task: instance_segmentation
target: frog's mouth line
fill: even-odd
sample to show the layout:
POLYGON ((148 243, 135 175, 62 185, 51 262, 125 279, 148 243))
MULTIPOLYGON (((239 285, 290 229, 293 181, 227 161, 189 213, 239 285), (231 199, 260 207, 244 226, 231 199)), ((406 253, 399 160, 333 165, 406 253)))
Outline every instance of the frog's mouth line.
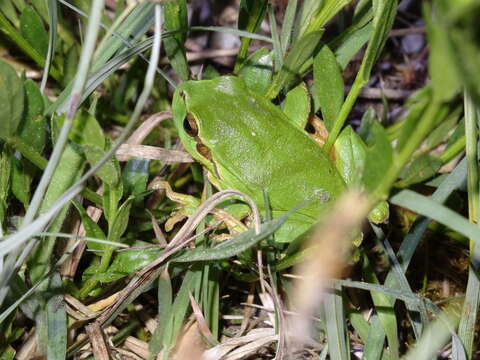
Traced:
POLYGON ((220 178, 219 174, 217 170, 215 162, 213 160, 210 149, 204 144, 199 136, 199 132, 198 125, 195 118, 192 114, 188 113, 184 121, 183 126, 185 131, 189 136, 193 138, 196 143, 196 149, 198 153, 210 162, 213 166, 214 173, 217 178, 220 178))

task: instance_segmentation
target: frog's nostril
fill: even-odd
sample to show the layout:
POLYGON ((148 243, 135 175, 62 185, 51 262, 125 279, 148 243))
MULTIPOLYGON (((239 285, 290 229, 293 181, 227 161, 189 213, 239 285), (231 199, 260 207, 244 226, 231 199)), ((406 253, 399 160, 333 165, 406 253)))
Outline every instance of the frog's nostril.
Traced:
POLYGON ((184 124, 183 122, 184 129, 188 135, 194 137, 198 136, 198 127, 194 117, 190 114, 189 113, 185 119, 184 120, 184 124))

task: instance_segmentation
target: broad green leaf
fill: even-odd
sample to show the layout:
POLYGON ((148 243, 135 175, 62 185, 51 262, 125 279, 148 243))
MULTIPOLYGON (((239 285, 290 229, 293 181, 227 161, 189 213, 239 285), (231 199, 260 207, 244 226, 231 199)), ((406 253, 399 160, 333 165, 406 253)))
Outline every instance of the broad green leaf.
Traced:
POLYGON ((427 21, 427 27, 429 38, 432 44, 433 58, 430 56, 431 62, 429 68, 431 72, 432 82, 435 89, 435 95, 438 101, 447 100, 453 96, 462 86, 466 87, 477 105, 480 104, 480 89, 479 85, 480 77, 478 70, 479 65, 480 43, 478 37, 478 27, 476 22, 480 13, 480 5, 477 1, 453 2, 440 0, 432 3, 431 12, 429 7, 425 6, 424 17, 427 21))
MULTIPOLYGON (((41 215, 48 210, 75 182, 81 175, 84 165, 84 157, 72 146, 68 145, 65 149, 58 164, 43 200, 39 212, 41 215)), ((56 241, 56 237, 50 236, 41 241, 30 256, 28 264, 30 278, 34 284, 41 277, 50 266, 53 259, 52 255, 56 241)), ((48 229, 51 232, 59 232, 67 215, 69 204, 62 209, 62 210, 54 219, 48 229)))
MULTIPOLYGON (((82 110, 77 112, 75 116, 73 125, 69 135, 69 138, 76 143, 80 145, 90 145, 99 148, 104 149, 106 141, 104 133, 102 128, 97 121, 95 117, 86 111, 82 110)), ((63 119, 59 118, 61 124, 63 121, 63 119)))
POLYGON ((244 62, 239 72, 239 74, 244 80, 248 88, 261 94, 265 94, 271 84, 273 71, 273 52, 272 54, 268 48, 260 48, 247 58, 244 62))
POLYGON ((113 221, 109 227, 108 239, 119 242, 121 237, 124 233, 128 225, 130 214, 130 210, 132 205, 133 197, 129 197, 119 208, 113 221))
POLYGON ((370 136, 367 140, 367 154, 362 181, 368 191, 373 191, 380 182, 392 164, 393 160, 393 150, 385 130, 378 122, 374 122, 372 126, 370 136))
MULTIPOLYGON (((261 23, 264 18, 268 3, 268 0, 241 0, 237 27, 240 30, 255 33, 259 30, 261 23)), ((239 49, 235 66, 234 72, 238 73, 247 57, 248 49, 252 39, 246 37, 242 37, 240 49, 239 49)))
POLYGON ((0 170, 1 168, 0 175, 0 228, 2 225, 2 223, 5 216, 6 210, 8 206, 8 196, 10 192, 10 188, 11 184, 10 182, 11 164, 11 153, 4 148, 0 152, 0 170))
POLYGON ((335 143, 335 164, 339 172, 347 185, 356 185, 362 179, 367 153, 367 148, 361 139, 350 126, 347 126, 340 134, 335 143))
POLYGON ((0 60, 0 139, 6 139, 15 134, 16 130, 20 123, 24 109, 24 89, 22 80, 17 75, 15 71, 11 66, 0 60))
POLYGON ((314 57, 313 70, 314 78, 315 94, 318 98, 318 103, 321 109, 323 119, 328 130, 330 131, 343 104, 344 98, 344 83, 340 68, 332 51, 325 44, 318 54, 314 57))
MULTIPOLYGON (((17 199, 24 205, 25 209, 28 207, 30 199, 30 187, 32 179, 34 168, 27 163, 24 159, 18 159, 12 156, 11 188, 12 192, 17 199)), ((3 165, 0 169, 4 169, 8 171, 3 165)))
MULTIPOLYGON (((115 257, 112 263, 106 272, 93 275, 92 279, 105 283, 111 282, 132 274, 137 271, 140 270, 156 259, 159 253, 159 249, 143 249, 145 250, 123 251, 118 253, 115 257)), ((137 241, 133 246, 146 246, 151 244, 139 241, 137 241)))
POLYGON ((443 162, 437 157, 429 154, 425 154, 417 158, 406 168, 402 172, 400 176, 401 180, 397 182, 397 186, 403 187, 407 187, 413 184, 421 182, 426 180, 432 177, 436 174, 443 164, 443 162))
POLYGON ((450 46, 448 39, 447 29, 443 28, 438 22, 438 17, 431 13, 426 5, 424 8, 425 19, 427 24, 427 31, 430 48, 429 57, 429 73, 432 84, 434 98, 438 101, 448 101, 459 92, 461 85, 460 78, 455 65, 455 60, 452 53, 453 50, 450 46))
POLYGON ((43 97, 35 83, 29 79, 24 82, 25 94, 25 111, 23 119, 19 127, 18 132, 19 137, 26 143, 30 145, 34 149, 41 154, 45 146, 47 138, 47 123, 45 117, 43 116, 44 106, 44 101, 43 97))
POLYGON ((103 209, 105 217, 109 223, 113 221, 116 215, 118 209, 118 205, 120 201, 123 196, 123 190, 124 186, 122 180, 113 185, 110 185, 107 183, 104 184, 104 191, 102 199, 103 201, 103 209))
POLYGON ((283 88, 293 83, 298 83, 301 78, 301 69, 305 62, 312 56, 315 49, 320 41, 323 31, 316 31, 307 34, 297 41, 287 55, 285 59, 282 67, 279 72, 274 78, 273 82, 266 95, 267 98, 272 99, 276 97, 283 88))
POLYGON ((48 48, 48 34, 45 28, 41 18, 32 6, 28 6, 23 11, 20 18, 20 26, 22 35, 30 44, 42 57, 46 57, 48 48))
MULTIPOLYGON (((124 191, 126 195, 131 195, 135 197, 146 191, 149 174, 149 160, 145 159, 141 159, 133 158, 127 162, 122 172, 122 179, 123 183, 124 191)), ((144 199, 140 198, 134 200, 135 204, 138 205, 142 203, 144 199)))
POLYGON ((309 117, 311 110, 311 102, 310 95, 307 88, 306 84, 303 82, 298 85, 298 86, 291 90, 286 94, 285 103, 283 108, 283 112, 288 116, 290 120, 302 130, 304 130, 308 122, 309 117))
POLYGON ((46 308, 48 341, 47 348, 47 358, 50 360, 62 360, 66 358, 67 348, 68 329, 67 324, 67 316, 63 294, 62 281, 58 272, 55 272, 50 278, 48 293, 50 295, 47 301, 46 308))
MULTIPOLYGON (((73 201, 73 204, 77 210, 81 218, 87 237, 95 238, 103 240, 107 238, 106 236, 100 227, 96 222, 92 220, 85 210, 81 204, 76 201, 73 201)), ((87 241, 87 245, 90 249, 95 250, 103 250, 106 245, 95 242, 87 241)))
POLYGON ((188 28, 187 5, 185 0, 168 0, 163 2, 164 18, 164 26, 166 31, 177 31, 174 35, 164 38, 164 45, 166 53, 170 60, 172 66, 179 77, 183 81, 189 80, 190 72, 186 57, 186 51, 184 45, 188 28))
MULTIPOLYGON (((119 177, 115 163, 116 159, 109 159, 96 173, 103 181, 110 185, 114 185, 118 183, 119 177)), ((84 145, 83 148, 86 157, 90 165, 93 166, 101 160, 105 154, 105 150, 101 147, 94 145, 84 145)))

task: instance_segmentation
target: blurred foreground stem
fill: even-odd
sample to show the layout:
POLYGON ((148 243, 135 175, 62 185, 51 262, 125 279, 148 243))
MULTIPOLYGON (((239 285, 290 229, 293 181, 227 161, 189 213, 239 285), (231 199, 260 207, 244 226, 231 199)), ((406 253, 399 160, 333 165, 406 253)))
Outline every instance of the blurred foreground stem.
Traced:
MULTIPOLYGON (((478 223, 479 217, 479 180, 478 157, 478 139, 477 116, 477 110, 472 100, 466 91, 464 98, 465 116, 466 154, 467 160, 467 183, 468 193, 469 219, 471 223, 478 223)), ((477 275, 479 261, 480 245, 470 240, 470 263, 466 294, 459 326, 458 333, 466 351, 468 359, 472 359, 475 348, 474 340, 475 336, 475 328, 480 298, 480 281, 477 275)))

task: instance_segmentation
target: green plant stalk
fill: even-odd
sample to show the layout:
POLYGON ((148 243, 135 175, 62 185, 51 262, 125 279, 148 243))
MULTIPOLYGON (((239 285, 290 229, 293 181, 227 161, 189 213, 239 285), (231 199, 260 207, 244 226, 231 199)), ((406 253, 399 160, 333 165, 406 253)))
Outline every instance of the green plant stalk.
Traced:
MULTIPOLYGON (((27 55, 36 63, 41 67, 45 67, 45 58, 36 51, 21 35, 9 22, 7 18, 0 12, 0 30, 9 38, 27 55)), ((62 77, 61 73, 57 69, 52 67, 50 70, 51 75, 56 79, 54 80, 60 81, 62 77)))
MULTIPOLYGON (((478 145, 477 110, 467 91, 465 91, 464 99, 465 115, 465 125, 467 168, 467 181, 469 212, 469 219, 471 223, 478 223, 479 217, 479 198, 480 200, 479 190, 478 145)), ((470 266, 465 299, 462 310, 458 332, 460 338, 466 351, 468 360, 472 358, 475 348, 474 342, 476 322, 480 300, 480 280, 477 276, 476 272, 472 267, 478 265, 478 256, 480 252, 480 245, 476 244, 473 240, 470 240, 470 258, 471 262, 470 266)))
MULTIPOLYGON (((111 259, 113 255, 114 247, 110 246, 105 246, 104 250, 101 257, 100 263, 97 269, 96 274, 101 274, 107 271, 110 264, 111 259)), ((85 298, 91 291, 95 289, 99 281, 95 279, 88 279, 80 290, 79 294, 80 298, 85 298)))
POLYGON ((458 139, 442 153, 439 157, 441 161, 445 164, 449 162, 463 151, 464 151, 466 143, 466 138, 467 137, 463 136, 458 139))
POLYGON ((388 171, 370 197, 371 203, 373 207, 379 201, 387 199, 390 190, 403 167, 411 160, 411 156, 418 148, 431 129, 436 119, 436 115, 441 104, 437 102, 432 102, 428 107, 407 144, 402 149, 400 153, 396 155, 392 164, 388 171))
POLYGON ((343 126, 355 103, 363 88, 368 82, 363 76, 362 71, 360 71, 357 76, 348 94, 346 99, 341 108, 337 118, 334 123, 331 131, 327 139, 327 141, 324 147, 325 152, 329 153, 333 146, 343 126))

